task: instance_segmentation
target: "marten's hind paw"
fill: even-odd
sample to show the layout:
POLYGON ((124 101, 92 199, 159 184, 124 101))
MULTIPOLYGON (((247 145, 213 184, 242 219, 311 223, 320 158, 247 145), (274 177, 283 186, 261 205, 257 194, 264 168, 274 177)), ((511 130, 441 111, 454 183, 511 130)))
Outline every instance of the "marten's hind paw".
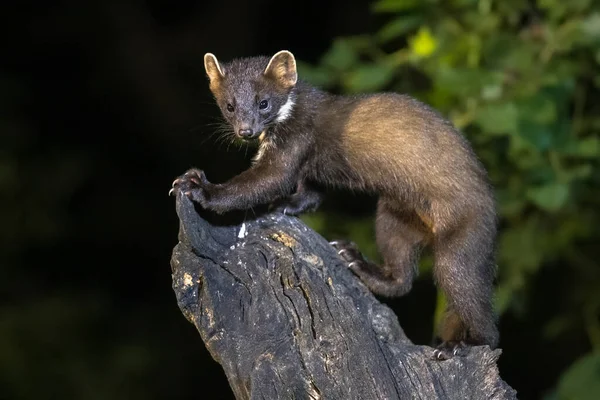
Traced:
POLYGON ((297 216, 303 213, 307 210, 302 204, 298 204, 298 202, 294 201, 292 197, 288 199, 284 200, 270 205, 269 209, 272 211, 281 213, 285 215, 297 216))
POLYGON ((465 349, 466 345, 463 341, 447 341, 442 343, 433 351, 433 359, 441 361, 450 359, 456 356, 460 356, 465 349))
POLYGON ((363 256, 359 250, 355 243, 345 240, 336 240, 329 243, 337 250, 338 255, 346 262, 351 269, 359 268, 363 264, 367 263, 363 256))

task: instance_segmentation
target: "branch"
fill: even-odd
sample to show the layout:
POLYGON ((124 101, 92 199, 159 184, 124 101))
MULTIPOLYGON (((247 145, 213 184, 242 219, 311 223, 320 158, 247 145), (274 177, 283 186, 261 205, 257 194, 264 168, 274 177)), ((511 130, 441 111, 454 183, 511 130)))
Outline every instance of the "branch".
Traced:
POLYGON ((194 206, 185 196, 177 194, 177 210, 180 220, 179 243, 175 246, 172 257, 173 285, 179 306, 186 318, 195 325, 213 358, 221 364, 237 399, 399 399, 412 398, 435 399, 515 399, 517 393, 499 378, 496 362, 502 351, 483 346, 470 348, 465 355, 445 361, 434 361, 432 347, 413 345, 403 332, 393 311, 379 302, 345 266, 328 242, 297 219, 279 214, 267 214, 245 221, 239 216, 209 221, 213 216, 195 210, 194 206))

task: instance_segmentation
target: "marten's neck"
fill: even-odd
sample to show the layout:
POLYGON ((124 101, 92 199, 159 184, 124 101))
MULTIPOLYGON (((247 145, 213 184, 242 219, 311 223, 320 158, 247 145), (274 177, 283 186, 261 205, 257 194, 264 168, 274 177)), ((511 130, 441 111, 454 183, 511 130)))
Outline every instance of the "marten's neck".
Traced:
POLYGON ((305 131, 312 126, 322 112, 326 102, 332 95, 318 89, 303 81, 298 81, 287 102, 281 109, 278 116, 278 121, 275 131, 286 130, 305 131))

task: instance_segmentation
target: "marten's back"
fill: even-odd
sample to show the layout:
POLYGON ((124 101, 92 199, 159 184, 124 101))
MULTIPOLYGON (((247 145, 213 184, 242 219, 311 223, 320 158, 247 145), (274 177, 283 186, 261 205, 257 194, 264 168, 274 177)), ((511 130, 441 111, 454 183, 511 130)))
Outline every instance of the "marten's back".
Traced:
POLYGON ((346 186, 362 189, 370 189, 392 195, 419 194, 430 198, 444 196, 458 196, 468 191, 480 192, 484 196, 490 194, 485 171, 465 139, 451 124, 429 106, 407 96, 389 93, 355 97, 332 97, 316 125, 317 142, 316 146, 322 169, 340 173, 339 169, 349 168, 346 186))

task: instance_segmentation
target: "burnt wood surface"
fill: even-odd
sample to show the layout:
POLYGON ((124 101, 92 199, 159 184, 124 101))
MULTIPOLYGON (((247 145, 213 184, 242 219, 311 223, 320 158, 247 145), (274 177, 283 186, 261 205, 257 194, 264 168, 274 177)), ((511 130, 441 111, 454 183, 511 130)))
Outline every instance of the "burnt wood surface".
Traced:
POLYGON ((432 360, 433 348, 413 344, 405 335, 394 312, 376 299, 362 283, 348 270, 327 241, 296 218, 272 213, 256 216, 251 212, 219 217, 197 210, 191 201, 177 192, 176 208, 180 221, 179 242, 174 248, 171 261, 173 286, 179 306, 185 317, 195 325, 211 355, 222 366, 236 399, 514 399, 517 393, 500 378, 496 364, 501 350, 492 351, 486 346, 469 348, 463 355, 446 361, 432 360))

